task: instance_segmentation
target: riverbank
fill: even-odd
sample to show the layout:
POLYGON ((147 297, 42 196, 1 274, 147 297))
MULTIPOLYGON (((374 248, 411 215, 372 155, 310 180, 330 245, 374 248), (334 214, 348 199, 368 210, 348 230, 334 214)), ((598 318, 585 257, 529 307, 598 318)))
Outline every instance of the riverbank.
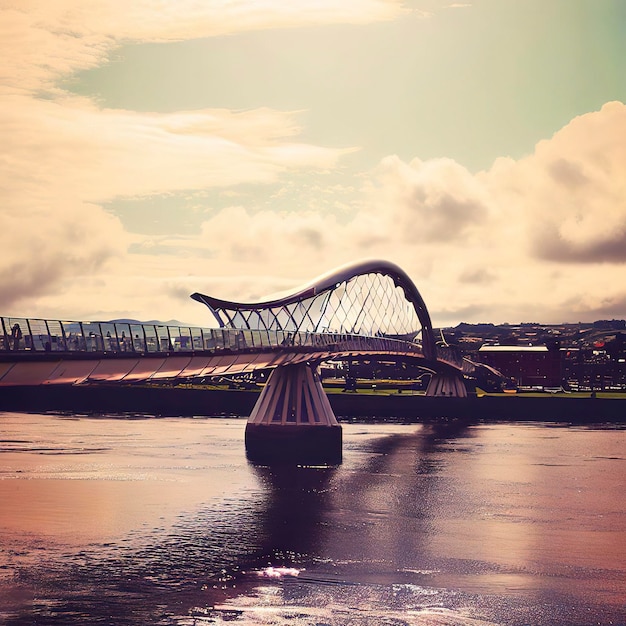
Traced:
MULTIPOLYGON (((394 393, 384 394, 331 393, 327 396, 338 419, 363 418, 393 418, 418 422, 424 420, 442 418, 480 420, 556 421, 578 423, 621 422, 626 419, 626 396, 605 398, 555 394, 533 395, 472 395, 468 398, 434 397, 394 393)), ((248 416, 259 396, 259 390, 242 390, 171 387, 85 385, 81 386, 50 385, 0 388, 0 411, 16 411, 33 412, 62 411, 84 413, 131 413, 168 416, 217 415, 248 416)))

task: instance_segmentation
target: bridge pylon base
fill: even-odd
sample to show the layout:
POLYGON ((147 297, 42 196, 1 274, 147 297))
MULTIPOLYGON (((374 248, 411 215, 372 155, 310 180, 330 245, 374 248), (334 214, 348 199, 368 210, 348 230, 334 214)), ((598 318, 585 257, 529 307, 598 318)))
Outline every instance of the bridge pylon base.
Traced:
POLYGON ((433 374, 427 388, 426 396, 449 397, 454 397, 467 398, 467 390, 461 376, 437 374, 433 374))
POLYGON ((249 460, 256 463, 339 464, 342 459, 342 430, 336 419, 322 385, 316 367, 306 363, 279 367, 273 370, 248 420, 245 435, 246 454, 249 460))

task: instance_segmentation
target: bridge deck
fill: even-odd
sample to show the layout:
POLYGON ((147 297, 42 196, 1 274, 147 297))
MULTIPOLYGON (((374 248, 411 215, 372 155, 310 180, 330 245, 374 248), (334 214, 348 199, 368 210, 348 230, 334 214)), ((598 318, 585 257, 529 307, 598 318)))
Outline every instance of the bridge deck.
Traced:
POLYGON ((74 322, 0 317, 3 332, 0 338, 0 386, 35 384, 74 384, 90 382, 122 382, 212 376, 241 373, 295 363, 373 357, 392 359, 417 360, 427 369, 464 368, 445 356, 435 363, 425 359, 421 345, 398 338, 365 336, 342 333, 323 333, 203 328, 115 322, 74 322))

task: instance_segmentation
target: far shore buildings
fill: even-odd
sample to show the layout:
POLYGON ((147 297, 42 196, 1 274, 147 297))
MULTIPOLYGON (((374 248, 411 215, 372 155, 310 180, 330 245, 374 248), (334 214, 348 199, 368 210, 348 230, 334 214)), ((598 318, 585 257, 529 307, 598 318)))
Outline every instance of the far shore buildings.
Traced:
POLYGON ((484 345, 478 349, 478 360, 496 369, 512 381, 519 387, 539 387, 543 388, 560 387, 562 383, 561 352, 558 348, 549 349, 546 345, 526 346, 484 345))
MULTIPOLYGON (((501 372, 509 381, 508 388, 554 390, 563 389, 575 391, 626 391, 626 320, 612 320, 589 323, 556 325, 524 324, 461 324, 455 327, 434 329, 440 338, 439 345, 455 349, 461 355, 475 362, 481 362, 501 372)), ((373 359, 371 361, 350 363, 345 369, 348 378, 413 380, 415 389, 425 387, 427 379, 419 368, 373 359)), ((477 386, 489 391, 497 391, 502 384, 500 380, 485 379, 476 382, 477 386)), ((328 376, 336 375, 330 369, 328 376)))
POLYGON ((456 347, 468 358, 490 365, 510 379, 512 386, 536 388, 557 388, 561 386, 574 390, 626 390, 626 320, 601 320, 591 323, 552 325, 542 325, 533 323, 496 325, 492 324, 461 324, 456 327, 441 330, 442 339, 447 343, 456 347))

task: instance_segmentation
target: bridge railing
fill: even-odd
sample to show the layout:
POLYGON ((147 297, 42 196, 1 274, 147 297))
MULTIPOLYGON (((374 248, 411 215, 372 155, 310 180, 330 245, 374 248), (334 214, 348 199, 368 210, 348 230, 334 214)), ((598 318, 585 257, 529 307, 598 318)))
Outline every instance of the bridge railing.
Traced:
POLYGON ((344 352, 364 350, 422 354, 421 344, 381 336, 377 337, 329 332, 320 333, 190 327, 126 322, 88 322, 4 317, 0 317, 0 353, 87 353, 91 352, 108 354, 191 353, 203 351, 243 351, 273 349, 278 347, 307 350, 326 350, 330 352, 344 352))
POLYGON ((445 362, 454 366, 465 374, 470 374, 474 373, 476 369, 476 365, 471 361, 465 357, 463 355, 459 350, 451 346, 445 345, 447 346, 438 345, 436 348, 437 359, 441 361, 445 362))

